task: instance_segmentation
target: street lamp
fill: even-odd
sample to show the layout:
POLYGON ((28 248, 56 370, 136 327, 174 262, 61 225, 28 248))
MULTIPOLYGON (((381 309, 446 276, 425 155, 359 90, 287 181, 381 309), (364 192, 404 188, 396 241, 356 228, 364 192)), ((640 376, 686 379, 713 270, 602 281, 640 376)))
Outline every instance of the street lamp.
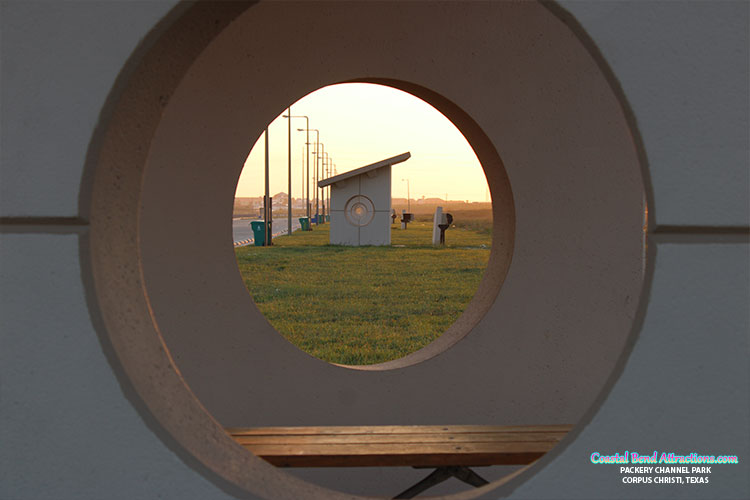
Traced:
MULTIPOLYGON (((337 171, 335 163, 332 163, 330 170, 330 176, 334 176, 337 175, 337 171)), ((331 195, 331 187, 329 184, 328 189, 329 207, 330 209, 331 195)))
MULTIPOLYGON (((319 150, 319 130, 317 129, 307 129, 316 132, 316 152, 315 150, 316 158, 316 167, 315 165, 316 173, 316 177, 317 175, 317 171, 318 159, 317 154, 319 150)), ((309 169, 308 172, 308 217, 310 216, 311 206, 310 208, 309 195, 309 169)))
POLYGON ((264 239, 263 246, 271 246, 272 228, 271 230, 272 220, 272 206, 270 194, 269 167, 269 129, 267 126, 264 133, 265 153, 264 165, 265 169, 265 176, 264 215, 264 239))
MULTIPOLYGON (((287 115, 281 115, 285 118, 289 119, 289 155, 290 153, 289 168, 289 230, 291 235, 291 214, 292 210, 291 179, 291 118, 304 118, 306 121, 307 138, 306 143, 307 156, 306 154, 308 177, 309 175, 309 117, 305 115, 291 115, 291 107, 289 106, 287 115)), ((308 184, 308 200, 309 198, 309 182, 308 184)), ((298 131, 302 131, 304 129, 297 129, 298 131)), ((309 211, 307 214, 309 222, 309 211)), ((304 181, 303 183, 302 189, 304 189, 304 181)))
MULTIPOLYGON (((323 188, 323 199, 326 200, 326 194, 328 195, 327 200, 328 198, 328 215, 331 216, 331 186, 327 186, 323 188)), ((326 174, 326 178, 331 177, 331 170, 333 163, 333 156, 327 156, 328 160, 326 174)), ((323 210, 323 219, 325 219, 325 210, 323 210)))
POLYGON ((323 160, 325 153, 324 143, 319 142, 319 136, 318 134, 316 144, 316 149, 315 153, 316 157, 315 181, 316 191, 315 195, 316 213, 316 225, 320 224, 320 214, 319 195, 320 189, 317 184, 319 180, 319 163, 322 169, 323 160))
POLYGON ((410 214, 410 186, 409 179, 402 179, 402 181, 406 181, 407 183, 407 210, 410 214))
POLYGON ((291 147, 291 106, 288 107, 287 115, 283 115, 283 117, 288 119, 288 194, 288 230, 287 234, 292 235, 292 170, 291 147))
MULTIPOLYGON (((323 151, 322 154, 323 156, 321 166, 321 176, 326 176, 326 170, 329 160, 329 156, 328 152, 323 151)), ((325 188, 320 188, 320 196, 322 200, 322 219, 325 224, 326 201, 325 200, 325 188)))
POLYGON ((304 118, 308 121, 305 129, 297 129, 297 131, 305 131, 306 133, 307 168, 306 195, 305 200, 306 210, 306 214, 308 221, 307 231, 312 230, 310 223, 310 216, 309 189, 310 168, 309 161, 310 157, 309 144, 310 146, 309 134, 310 130, 309 125, 309 118, 304 115, 292 116, 292 118, 304 118))

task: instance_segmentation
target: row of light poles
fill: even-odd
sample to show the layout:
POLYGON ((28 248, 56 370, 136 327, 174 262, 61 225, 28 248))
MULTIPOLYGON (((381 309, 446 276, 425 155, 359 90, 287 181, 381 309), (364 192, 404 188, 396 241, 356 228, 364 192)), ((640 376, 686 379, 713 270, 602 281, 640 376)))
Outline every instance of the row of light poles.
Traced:
MULTIPOLYGON (((316 224, 320 224, 320 217, 326 218, 326 206, 330 216, 330 192, 328 192, 328 203, 326 203, 326 189, 322 188, 322 215, 320 211, 319 189, 317 185, 320 179, 319 172, 328 177, 336 173, 335 165, 329 152, 325 151, 325 145, 320 142, 320 130, 310 128, 309 117, 305 115, 292 115, 290 106, 285 114, 281 116, 288 120, 288 230, 288 234, 292 234, 292 185, 291 174, 292 170, 291 159, 291 118, 302 118, 306 120, 306 128, 298 128, 297 131, 306 133, 305 151, 306 163, 306 184, 303 179, 305 194, 306 215, 308 222, 306 230, 313 230, 310 223, 312 206, 310 202, 310 132, 316 132, 315 151, 312 153, 316 156, 314 178, 315 190, 315 216, 316 224)), ((269 170, 268 127, 265 132, 265 192, 265 220, 270 220, 270 215, 269 170)), ((410 213, 410 184, 409 179, 401 179, 407 182, 407 209, 410 213)), ((270 244, 270 225, 266 225, 266 244, 270 244)))
MULTIPOLYGON (((320 141, 320 131, 317 129, 310 129, 308 121, 308 127, 304 129, 300 128, 296 130, 307 133, 307 145, 311 144, 309 138, 309 132, 316 132, 316 145, 314 153, 315 159, 314 183, 316 187, 321 179, 321 175, 326 177, 330 176, 333 163, 329 152, 325 151, 325 144, 320 141)), ((315 216, 316 224, 321 224, 321 216, 325 222, 327 208, 330 215, 330 195, 326 199, 327 188, 317 188, 315 192, 315 216), (321 211, 321 203, 322 205, 322 214, 321 211), (321 201, 321 194, 322 196, 322 204, 321 201)), ((310 215, 311 205, 309 201, 309 188, 308 190, 308 218, 310 215)), ((308 168, 308 187, 309 185, 309 170, 308 168)), ((308 154, 308 166, 309 164, 309 152, 308 154)))
MULTIPOLYGON (((310 200, 310 132, 316 132, 315 150, 313 153, 316 159, 315 164, 314 180, 315 186, 315 216, 316 224, 320 224, 320 199, 317 184, 320 179, 319 172, 329 177, 333 167, 333 163, 329 153, 325 151, 325 145, 320 142, 320 131, 317 129, 311 129, 310 124, 309 117, 305 115, 291 115, 291 108, 288 108, 288 112, 282 117, 289 120, 289 137, 288 141, 289 145, 289 223, 289 234, 291 234, 291 119, 296 118, 303 118, 307 121, 305 128, 298 128, 297 131, 306 133, 306 185, 305 190, 306 216, 310 222, 312 206, 310 200)), ((322 215, 325 219, 326 213, 326 192, 323 188, 322 205, 323 211, 322 215)), ((312 230, 311 225, 309 223, 306 230, 312 230)), ((328 200, 330 205, 330 194, 328 200)))

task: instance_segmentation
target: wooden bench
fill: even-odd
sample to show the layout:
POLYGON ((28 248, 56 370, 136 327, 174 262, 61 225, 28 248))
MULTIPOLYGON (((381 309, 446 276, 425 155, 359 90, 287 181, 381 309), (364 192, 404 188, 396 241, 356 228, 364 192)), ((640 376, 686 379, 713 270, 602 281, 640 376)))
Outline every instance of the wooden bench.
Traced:
POLYGON ((484 425, 448 425, 444 426, 366 426, 229 428, 227 432, 239 443, 254 454, 279 467, 343 467, 410 466, 418 468, 436 468, 429 476, 393 498, 412 498, 427 489, 451 477, 455 477, 469 484, 478 487, 488 483, 468 467, 496 465, 527 465, 541 457, 559 442, 573 426, 569 425, 498 426, 484 425))

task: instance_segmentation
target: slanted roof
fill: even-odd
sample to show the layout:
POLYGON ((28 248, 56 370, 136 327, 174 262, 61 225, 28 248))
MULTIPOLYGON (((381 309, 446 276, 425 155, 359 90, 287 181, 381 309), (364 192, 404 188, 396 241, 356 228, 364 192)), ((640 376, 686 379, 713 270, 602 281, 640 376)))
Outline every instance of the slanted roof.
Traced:
POLYGON ((405 161, 411 157, 410 152, 408 152, 362 167, 358 168, 354 170, 325 179, 318 182, 318 186, 321 188, 333 184, 337 182, 370 172, 374 170, 405 161))

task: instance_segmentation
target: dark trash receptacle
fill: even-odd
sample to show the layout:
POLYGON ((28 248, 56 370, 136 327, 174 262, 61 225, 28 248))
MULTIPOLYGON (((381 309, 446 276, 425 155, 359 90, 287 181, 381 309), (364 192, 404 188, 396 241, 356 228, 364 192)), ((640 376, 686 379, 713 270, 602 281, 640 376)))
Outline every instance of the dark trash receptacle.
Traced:
POLYGON ((254 246, 263 246, 265 242, 265 221, 261 220, 257 220, 255 221, 251 221, 251 225, 254 235, 254 246))
POLYGON ((298 219, 301 225, 301 230, 303 231, 307 231, 309 228, 309 218, 307 217, 302 217, 298 219))
POLYGON ((408 222, 409 223, 414 221, 414 215, 415 214, 404 211, 402 212, 401 223, 401 228, 403 229, 407 229, 408 222))

